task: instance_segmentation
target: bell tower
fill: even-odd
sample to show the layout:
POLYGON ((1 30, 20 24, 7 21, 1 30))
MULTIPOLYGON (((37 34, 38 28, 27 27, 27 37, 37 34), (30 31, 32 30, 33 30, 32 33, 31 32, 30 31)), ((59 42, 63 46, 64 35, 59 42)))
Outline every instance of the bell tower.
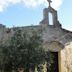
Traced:
POLYGON ((49 4, 48 8, 44 8, 43 13, 43 19, 40 23, 41 25, 52 26, 57 27, 61 27, 61 25, 58 20, 57 11, 51 7, 51 3, 52 1, 51 0, 47 0, 47 1, 49 4), (50 16, 51 14, 51 18, 50 20, 50 16), (50 15, 49 16, 49 14, 50 14, 50 15), (51 23, 53 24, 50 24, 51 23))

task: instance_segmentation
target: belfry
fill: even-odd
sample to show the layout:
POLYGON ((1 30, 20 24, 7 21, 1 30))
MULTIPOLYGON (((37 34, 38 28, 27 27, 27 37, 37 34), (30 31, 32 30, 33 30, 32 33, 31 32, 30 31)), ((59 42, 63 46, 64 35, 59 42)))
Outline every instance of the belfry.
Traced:
POLYGON ((43 25, 43 24, 48 25, 50 25, 49 16, 49 12, 52 16, 52 25, 55 26, 61 26, 61 25, 58 20, 57 11, 51 7, 51 3, 52 1, 51 0, 47 0, 49 4, 49 7, 44 9, 43 12, 43 20, 39 23, 43 25))

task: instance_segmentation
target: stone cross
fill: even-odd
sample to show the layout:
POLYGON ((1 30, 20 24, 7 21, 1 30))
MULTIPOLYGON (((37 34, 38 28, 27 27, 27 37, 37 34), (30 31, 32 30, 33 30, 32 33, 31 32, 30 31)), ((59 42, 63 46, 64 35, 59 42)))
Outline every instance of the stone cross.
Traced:
POLYGON ((49 4, 50 7, 50 3, 53 2, 51 0, 47 0, 49 4))

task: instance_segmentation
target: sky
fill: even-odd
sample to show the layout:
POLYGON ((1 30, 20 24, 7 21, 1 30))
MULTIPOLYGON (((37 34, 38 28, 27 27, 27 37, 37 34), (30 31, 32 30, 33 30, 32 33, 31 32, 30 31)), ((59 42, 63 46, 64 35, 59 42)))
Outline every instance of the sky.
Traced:
MULTIPOLYGON (((19 26, 17 27, 26 26, 35 25, 39 25, 39 23, 43 18, 43 9, 48 7, 48 3, 47 0, 0 0, 0 24, 2 24, 6 26, 7 27, 15 27, 19 26)), ((51 6, 56 10, 57 10, 58 14, 58 19, 64 29, 66 29, 72 31, 72 0, 52 0, 51 6)))

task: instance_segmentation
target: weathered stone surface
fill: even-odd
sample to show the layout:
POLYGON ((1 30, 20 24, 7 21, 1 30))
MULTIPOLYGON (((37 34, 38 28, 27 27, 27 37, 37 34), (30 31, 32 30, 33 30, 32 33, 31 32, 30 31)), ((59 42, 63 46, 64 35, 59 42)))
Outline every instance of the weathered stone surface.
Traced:
POLYGON ((61 67, 62 71, 60 72, 72 72, 72 43, 71 41, 68 45, 67 44, 63 50, 61 50, 61 65, 62 69, 61 67))

